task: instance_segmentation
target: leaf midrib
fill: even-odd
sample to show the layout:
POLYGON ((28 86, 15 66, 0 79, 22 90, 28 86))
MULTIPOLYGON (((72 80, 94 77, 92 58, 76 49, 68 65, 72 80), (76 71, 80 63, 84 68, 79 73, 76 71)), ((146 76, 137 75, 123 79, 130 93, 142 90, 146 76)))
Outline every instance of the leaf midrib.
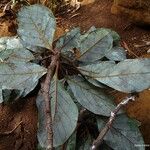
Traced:
MULTIPOLYGON (((95 43, 95 44, 90 47, 83 53, 82 53, 78 59, 82 57, 84 55, 89 51, 96 45, 105 37, 110 34, 109 33, 109 32, 100 39, 96 42, 95 43)), ((87 36, 86 39, 88 38, 87 36)), ((84 41, 85 41, 85 40, 84 39, 84 41)), ((111 49, 111 48, 110 47, 110 49, 111 49)))

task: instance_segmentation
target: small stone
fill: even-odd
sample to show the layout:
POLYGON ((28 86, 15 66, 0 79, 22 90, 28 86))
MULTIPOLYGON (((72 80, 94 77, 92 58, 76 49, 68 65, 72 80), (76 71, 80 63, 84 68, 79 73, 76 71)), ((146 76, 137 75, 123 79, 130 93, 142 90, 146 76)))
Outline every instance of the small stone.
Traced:
POLYGON ((65 29, 65 32, 69 32, 69 29, 65 29))
POLYGON ((150 49, 146 52, 149 53, 150 53, 150 49))

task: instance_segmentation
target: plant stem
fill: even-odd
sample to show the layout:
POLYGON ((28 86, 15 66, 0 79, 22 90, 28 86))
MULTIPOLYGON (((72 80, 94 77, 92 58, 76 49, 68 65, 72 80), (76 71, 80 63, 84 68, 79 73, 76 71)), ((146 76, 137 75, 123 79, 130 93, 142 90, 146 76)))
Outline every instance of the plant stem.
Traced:
POLYGON ((58 96, 58 75, 59 65, 59 61, 57 61, 56 64, 55 79, 55 108, 53 120, 55 120, 55 117, 57 112, 57 108, 58 96))
POLYGON ((91 149, 94 150, 96 150, 101 144, 104 138, 107 133, 111 128, 114 120, 115 120, 117 114, 121 108, 127 104, 128 104, 129 101, 133 101, 135 100, 135 96, 131 96, 127 97, 121 101, 111 113, 111 115, 109 119, 104 128, 100 131, 99 135, 95 141, 94 141, 91 149))
POLYGON ((13 133, 23 122, 21 120, 13 129, 9 131, 3 132, 1 133, 0 131, 0 136, 5 136, 13 133))
POLYGON ((52 56, 51 61, 51 62, 48 68, 47 74, 43 87, 43 94, 45 102, 46 122, 47 138, 47 150, 53 150, 53 124, 52 120, 51 105, 50 87, 51 83, 54 73, 57 63, 57 62, 59 58, 59 52, 57 52, 52 56))

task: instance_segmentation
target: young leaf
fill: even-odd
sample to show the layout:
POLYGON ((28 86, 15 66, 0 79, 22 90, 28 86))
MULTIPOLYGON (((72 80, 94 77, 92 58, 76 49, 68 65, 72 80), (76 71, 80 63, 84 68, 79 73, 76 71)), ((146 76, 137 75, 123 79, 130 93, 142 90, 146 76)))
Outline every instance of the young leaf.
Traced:
POLYGON ((110 62, 108 66, 109 67, 102 65, 103 63, 89 65, 80 67, 81 70, 82 68, 82 73, 91 77, 119 91, 120 91, 128 93, 135 92, 139 92, 150 87, 150 59, 147 58, 143 59, 129 59, 119 62, 121 63, 115 64, 110 62))
MULTIPOLYGON (((52 84, 50 89, 51 89, 52 112, 53 116, 55 116, 53 121, 54 121, 53 125, 54 139, 54 147, 58 147, 60 145, 64 144, 72 134, 76 127, 78 116, 78 110, 72 99, 68 93, 63 87, 61 84, 62 83, 58 81, 57 87, 58 91, 56 91, 56 90, 54 82, 52 84), (55 113, 55 106, 56 96, 57 98, 57 108, 55 113), (57 93, 57 97, 56 95, 57 93)), ((38 140, 41 146, 46 148, 47 146, 47 132, 45 126, 45 121, 46 123, 45 116, 45 105, 43 97, 41 93, 40 93, 37 98, 37 104, 39 116, 39 121, 38 136, 38 140)))
POLYGON ((82 78, 80 77, 72 77, 74 78, 70 78, 67 80, 70 87, 74 95, 74 96, 81 105, 90 111, 96 114, 107 116, 109 116, 112 109, 113 110, 115 107, 111 98, 104 93, 99 90, 95 89, 82 78))
POLYGON ((56 23, 55 18, 53 14, 47 7, 40 5, 36 4, 36 5, 27 6, 22 8, 19 12, 18 17, 18 23, 19 21, 18 27, 18 31, 17 29, 18 34, 22 40, 24 44, 35 46, 43 47, 49 49, 51 48, 53 40, 54 33, 56 28, 56 23))
POLYGON ((80 37, 81 41, 80 48, 81 54, 79 58, 80 61, 87 62, 93 62, 102 58, 110 51, 113 46, 113 39, 109 31, 105 30, 107 29, 100 28, 100 29, 95 30, 91 32, 80 37))
MULTIPOLYGON (((138 126, 137 121, 133 120, 129 118, 124 114, 120 115, 118 115, 109 131, 105 136, 104 139, 105 143, 111 147, 112 148, 116 150, 142 150, 146 149, 143 147, 139 147, 135 145, 143 145, 144 143, 142 136, 138 128, 138 126)), ((97 116, 97 121, 99 129, 100 131, 105 125, 106 119, 103 120, 102 118, 98 117, 97 116)))
MULTIPOLYGON (((7 62, 3 61, 5 62, 0 62, 0 89, 2 90, 6 90, 6 89, 10 90, 15 89, 13 90, 18 90, 20 91, 20 95, 18 96, 25 96, 31 91, 34 89, 38 82, 38 79, 42 77, 46 72, 46 69, 36 64, 23 62, 13 63, 7 62)), ((0 100, 2 103, 3 101, 3 99, 0 100)), ((2 95, 1 95, 0 95, 1 99, 2 97, 2 95)), ((3 93, 1 91, 0 94, 1 94, 3 93)))

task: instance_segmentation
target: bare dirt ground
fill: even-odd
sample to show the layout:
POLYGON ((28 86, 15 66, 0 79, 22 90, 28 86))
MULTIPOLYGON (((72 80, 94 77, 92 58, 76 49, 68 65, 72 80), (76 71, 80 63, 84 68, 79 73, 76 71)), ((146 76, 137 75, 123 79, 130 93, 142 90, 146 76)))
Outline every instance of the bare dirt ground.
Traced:
POLYGON ((144 44, 143 40, 148 41, 150 41, 150 28, 146 27, 141 28, 133 24, 126 18, 122 16, 116 16, 112 14, 111 13, 111 8, 113 1, 114 0, 97 0, 95 3, 83 6, 80 10, 75 13, 77 15, 76 16, 72 18, 69 13, 67 18, 66 13, 63 18, 62 25, 65 28, 71 28, 79 26, 84 31, 88 30, 91 26, 109 28, 118 32, 122 39, 122 40, 126 42, 131 52, 131 55, 129 51, 129 53, 132 57, 134 52, 135 56, 136 55, 141 57, 144 53, 145 55, 147 51, 150 47, 136 48, 135 45, 137 45, 144 44))
POLYGON ((35 105, 35 99, 34 97, 30 97, 32 98, 20 99, 19 102, 12 104, 14 105, 5 106, 1 105, 0 108, 0 150, 34 150, 37 142, 36 138, 37 124, 37 111, 35 105), (15 130, 5 135, 5 133, 6 133, 13 130, 14 128, 15 130), (15 129, 15 128, 16 127, 18 128, 15 129))
MULTIPOLYGON (((128 57, 132 58, 143 57, 150 57, 150 55, 146 53, 150 48, 150 47, 146 46, 145 47, 137 48, 136 45, 146 44, 144 41, 150 41, 150 30, 147 28, 142 28, 130 23, 128 19, 121 16, 116 16, 110 13, 112 4, 112 0, 97 0, 95 3, 83 6, 73 14, 66 13, 63 15, 58 15, 59 19, 59 23, 58 24, 59 28, 57 36, 61 35, 66 29, 68 29, 79 26, 84 31, 88 30, 92 26, 101 27, 105 27, 110 28, 116 31, 120 34, 121 38, 126 44, 126 49, 128 49, 128 57)), ((10 106, 6 106, 2 105, 0 107, 0 150, 34 150, 37 140, 36 141, 37 119, 37 112, 35 104, 35 96, 30 98, 24 99, 10 106), (19 127, 11 133, 6 135, 1 134, 12 130, 20 123, 19 127)), ((150 145, 150 114, 149 116, 150 108, 150 91, 146 90, 146 91, 140 93, 138 98, 136 102, 129 104, 126 109, 129 116, 135 118, 141 122, 141 126, 140 128, 144 137, 145 143, 150 145)), ((17 28, 15 19, 12 15, 8 15, 4 17, 0 17, 0 37, 5 36, 12 36, 16 34, 16 28, 17 28)), ((118 93, 114 92, 114 96, 116 97, 116 103, 120 101, 120 99, 126 94, 118 93)), ((8 1, 9 0, 1 0, 0 5, 0 16, 1 16, 3 8, 8 1)))

